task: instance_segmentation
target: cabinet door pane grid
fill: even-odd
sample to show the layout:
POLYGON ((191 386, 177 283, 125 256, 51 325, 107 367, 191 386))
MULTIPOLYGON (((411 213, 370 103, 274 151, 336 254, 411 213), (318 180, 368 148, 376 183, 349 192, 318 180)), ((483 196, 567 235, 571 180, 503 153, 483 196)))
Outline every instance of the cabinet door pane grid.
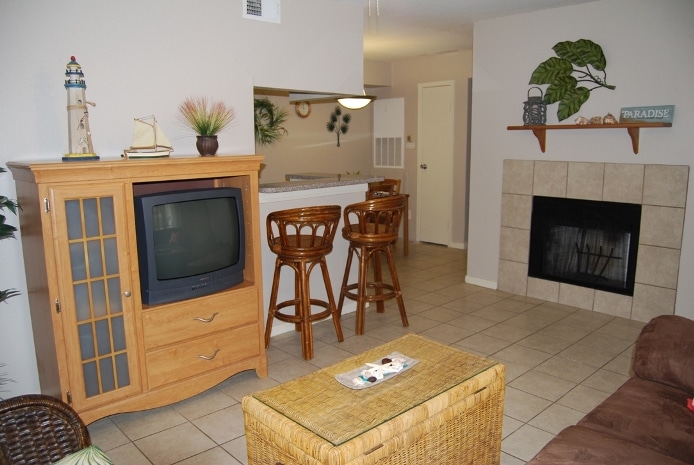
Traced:
POLYGON ((101 197, 67 200, 65 204, 72 275, 73 296, 75 300, 76 313, 86 397, 90 397, 130 385, 122 306, 117 244, 115 234, 113 197, 101 197))

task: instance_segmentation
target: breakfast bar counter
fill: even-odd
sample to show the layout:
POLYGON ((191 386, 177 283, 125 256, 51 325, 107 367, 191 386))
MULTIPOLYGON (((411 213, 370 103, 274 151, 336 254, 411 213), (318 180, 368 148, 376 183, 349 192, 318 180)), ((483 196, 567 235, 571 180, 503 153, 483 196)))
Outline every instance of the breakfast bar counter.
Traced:
POLYGON ((259 184, 259 190, 262 202, 262 194, 274 194, 328 188, 347 186, 357 186, 365 192, 367 183, 375 182, 384 180, 383 176, 349 175, 345 175, 334 173, 300 173, 296 174, 286 174, 287 181, 281 182, 259 184))

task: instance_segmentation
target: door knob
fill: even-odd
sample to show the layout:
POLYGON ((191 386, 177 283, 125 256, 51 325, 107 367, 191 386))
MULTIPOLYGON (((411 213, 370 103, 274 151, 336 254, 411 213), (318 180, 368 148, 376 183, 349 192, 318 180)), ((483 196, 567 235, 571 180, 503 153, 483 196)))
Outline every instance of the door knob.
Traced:
POLYGON ((126 290, 126 291, 123 292, 123 294, 125 297, 129 297, 131 296, 131 292, 126 290))
POLYGON ((427 164, 420 164, 420 168, 423 169, 425 169, 426 171, 427 167, 427 164))

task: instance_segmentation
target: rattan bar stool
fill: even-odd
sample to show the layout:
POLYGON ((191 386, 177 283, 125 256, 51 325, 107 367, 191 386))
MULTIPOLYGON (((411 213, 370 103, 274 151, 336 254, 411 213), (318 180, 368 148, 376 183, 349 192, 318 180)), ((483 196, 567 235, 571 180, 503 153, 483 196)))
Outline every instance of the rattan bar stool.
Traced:
POLYGON ((355 333, 359 335, 364 334, 365 311, 367 302, 376 302, 378 313, 384 312, 384 301, 392 298, 396 299, 404 328, 409 326, 393 257, 393 246, 398 236, 399 225, 403 215, 406 199, 403 194, 369 200, 346 206, 343 214, 344 224, 342 235, 349 243, 348 256, 338 304, 338 311, 341 315, 345 297, 357 301, 355 333), (356 283, 348 283, 351 265, 355 255, 359 263, 358 279, 356 283), (391 283, 384 282, 381 267, 381 254, 385 255, 391 277, 391 283), (369 281, 369 263, 373 263, 373 280, 369 281))
POLYGON ((270 249, 277 255, 265 332, 265 346, 269 347, 273 319, 294 323, 297 331, 301 331, 302 351, 304 359, 309 360, 314 356, 312 322, 332 317, 338 341, 344 341, 325 257, 332 251, 334 238, 340 218, 341 209, 340 205, 329 205, 291 209, 269 213, 267 220, 267 238, 270 249), (285 265, 295 271, 295 298, 277 303, 281 269, 285 265), (309 282, 311 273, 316 265, 320 267, 327 294, 327 301, 311 298, 309 282), (283 313, 282 308, 294 306, 294 314, 283 313), (312 314, 312 306, 321 307, 325 310, 312 314))
POLYGON ((48 465, 61 459, 66 456, 90 445, 91 441, 87 428, 76 412, 67 404, 58 399, 43 394, 29 394, 0 401, 0 465, 27 464, 48 465))

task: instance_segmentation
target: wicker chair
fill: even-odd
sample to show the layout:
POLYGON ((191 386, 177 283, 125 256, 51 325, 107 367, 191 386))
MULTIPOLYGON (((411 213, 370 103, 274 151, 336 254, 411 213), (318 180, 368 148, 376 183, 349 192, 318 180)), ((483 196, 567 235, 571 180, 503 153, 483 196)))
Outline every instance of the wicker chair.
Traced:
POLYGON ((46 395, 30 394, 0 401, 0 465, 48 465, 91 444, 90 436, 84 423, 74 410, 68 405, 60 400, 46 395))

